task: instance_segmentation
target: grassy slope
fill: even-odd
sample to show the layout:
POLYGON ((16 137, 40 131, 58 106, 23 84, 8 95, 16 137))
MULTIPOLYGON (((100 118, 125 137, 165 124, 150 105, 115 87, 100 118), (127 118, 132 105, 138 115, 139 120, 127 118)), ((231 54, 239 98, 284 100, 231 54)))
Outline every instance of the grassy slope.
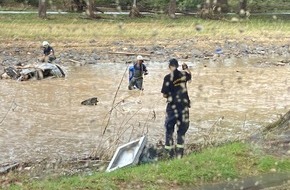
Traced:
POLYGON ((119 16, 113 19, 110 17, 100 20, 95 20, 81 19, 79 14, 57 15, 50 15, 48 20, 44 20, 38 19, 36 14, 12 15, 0 15, 0 35, 2 40, 9 41, 21 40, 30 41, 42 41, 44 38, 50 41, 67 42, 88 42, 93 39, 99 41, 100 43, 109 42, 116 40, 135 40, 150 41, 158 39, 183 39, 203 37, 209 37, 217 39, 232 38, 254 37, 258 38, 279 37, 279 38, 288 37, 290 33, 290 24, 289 20, 259 19, 252 19, 238 23, 226 21, 216 21, 202 20, 192 17, 185 17, 174 20, 166 18, 160 18, 163 16, 153 17, 148 17, 135 20, 131 20, 126 16, 119 16), (201 24, 203 28, 202 32, 195 31, 195 24, 201 24))
POLYGON ((181 188, 197 186, 204 183, 221 181, 238 178, 249 175, 256 175, 269 172, 274 170, 280 172, 290 171, 290 160, 259 154, 248 145, 241 143, 233 143, 216 148, 210 148, 200 153, 190 155, 180 160, 165 161, 153 164, 143 165, 137 167, 121 169, 110 173, 96 173, 91 176, 78 176, 57 178, 53 178, 40 181, 28 182, 24 183, 21 185, 11 187, 11 189, 121 189, 119 188, 128 189, 158 189, 181 188))

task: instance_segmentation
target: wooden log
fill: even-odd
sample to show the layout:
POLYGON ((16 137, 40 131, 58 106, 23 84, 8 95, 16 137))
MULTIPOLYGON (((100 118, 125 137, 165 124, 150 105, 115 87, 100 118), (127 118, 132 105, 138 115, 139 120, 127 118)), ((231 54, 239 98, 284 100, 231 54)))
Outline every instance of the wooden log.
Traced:
POLYGON ((117 54, 131 56, 136 55, 149 56, 152 54, 142 53, 138 53, 124 52, 115 52, 111 51, 107 53, 112 54, 117 54))
POLYGON ((271 125, 266 126, 266 128, 262 131, 266 132, 276 130, 289 130, 290 126, 290 110, 278 120, 276 122, 269 124, 271 125))
POLYGON ((68 60, 71 61, 71 62, 81 64, 81 62, 76 60, 70 59, 68 60))

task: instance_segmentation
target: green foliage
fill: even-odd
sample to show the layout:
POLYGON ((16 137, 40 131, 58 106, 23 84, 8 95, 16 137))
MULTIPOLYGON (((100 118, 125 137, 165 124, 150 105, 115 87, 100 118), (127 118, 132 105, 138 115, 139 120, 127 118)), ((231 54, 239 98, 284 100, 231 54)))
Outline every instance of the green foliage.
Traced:
POLYGON ((266 157, 262 157, 259 161, 258 169, 263 172, 275 171, 282 172, 289 171, 290 169, 290 160, 285 160, 277 161, 277 159, 275 157, 271 156, 264 156, 266 157))
POLYGON ((203 0, 182 0, 178 1, 178 8, 183 11, 193 11, 197 9, 202 4, 203 0))
MULTIPOLYGON (((290 10, 290 0, 248 0, 248 10, 251 12, 266 12, 273 11, 277 12, 286 10, 290 10)), ((143 10, 166 11, 168 7, 169 0, 137 0, 137 3, 140 9, 143 10)), ((206 0, 177 0, 177 5, 178 11, 188 11, 192 12, 198 10, 199 5, 206 0)), ((0 0, 0 4, 3 6, 15 7, 16 8, 22 5, 27 5, 35 7, 39 6, 38 5, 38 0, 0 0)), ((48 0, 48 3, 52 8, 57 7, 58 9, 69 10, 71 9, 71 5, 73 4, 73 0, 48 0)), ((104 6, 114 8, 116 7, 116 0, 95 0, 97 6, 104 6)), ((239 5, 239 0, 228 0, 229 6, 229 10, 232 12, 237 12, 239 5)), ((119 0, 120 5, 123 10, 128 10, 132 5, 133 0, 119 0)))
POLYGON ((39 0, 20 0, 8 1, 6 0, 6 3, 12 2, 11 3, 15 2, 16 3, 20 3, 33 6, 38 6, 38 4, 39 0))
POLYGON ((167 8, 169 1, 170 0, 140 0, 139 4, 144 7, 149 7, 147 8, 155 10, 160 11, 165 11, 167 8))
MULTIPOLYGON (((200 153, 190 155, 180 160, 175 160, 159 162, 154 164, 148 164, 130 168, 120 169, 114 172, 108 173, 97 173, 90 176, 78 176, 58 178, 57 179, 53 178, 31 183, 24 184, 21 189, 107 189, 130 189, 137 189, 137 187, 144 189, 166 189, 173 186, 179 187, 192 186, 208 182, 213 182, 222 181, 228 179, 233 179, 241 177, 245 175, 250 175, 253 171, 257 170, 261 172, 269 172, 273 167, 280 171, 290 171, 290 161, 268 156, 258 156, 254 154, 249 154, 253 151, 250 146, 242 143, 232 143, 216 148, 210 148, 200 153), (243 173, 245 170, 250 169, 247 173, 243 173)), ((15 186, 11 189, 18 189, 20 186, 15 186)))

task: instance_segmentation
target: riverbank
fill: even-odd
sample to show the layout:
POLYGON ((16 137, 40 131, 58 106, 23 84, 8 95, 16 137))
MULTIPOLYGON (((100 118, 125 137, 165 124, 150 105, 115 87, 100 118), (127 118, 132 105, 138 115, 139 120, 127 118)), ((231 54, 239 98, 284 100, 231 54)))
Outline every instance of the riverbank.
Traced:
POLYGON ((79 14, 70 14, 64 15, 50 15, 47 20, 38 19, 35 14, 20 15, 10 14, 0 15, 1 21, 1 54, 0 61, 2 66, 6 66, 10 64, 15 64, 19 62, 30 63, 36 62, 37 58, 42 52, 40 47, 43 40, 48 40, 55 49, 57 57, 59 58, 57 63, 83 65, 88 64, 112 62, 120 63, 134 60, 133 56, 126 56, 126 52, 130 54, 143 54, 148 55, 147 59, 153 62, 166 62, 169 57, 174 57, 187 62, 197 62, 201 59, 210 59, 214 61, 218 61, 215 56, 220 56, 224 59, 231 58, 246 58, 250 56, 256 56, 265 60, 257 63, 257 65, 262 63, 268 65, 284 65, 289 63, 289 48, 290 22, 276 17, 270 19, 226 20, 217 21, 203 20, 193 17, 183 17, 175 20, 171 20, 162 16, 151 16, 134 20, 130 19, 126 16, 105 16, 104 19, 96 20, 90 20, 82 18, 79 14), (268 58, 281 57, 281 59, 272 61, 268 58), (125 52, 125 54, 112 54, 112 52, 125 52))
MULTIPOLYGON (((282 157, 275 157, 266 155, 250 145, 242 143, 231 143, 215 148, 208 148, 198 153, 193 153, 180 160, 171 160, 129 168, 121 169, 111 173, 95 172, 89 174, 70 176, 72 177, 55 177, 51 176, 40 180, 32 180, 24 176, 13 174, 3 177, 1 182, 2 188, 13 189, 93 189, 200 189, 203 184, 225 181, 234 184, 239 185, 239 179, 248 176, 255 176, 267 173, 284 173, 290 172, 290 160, 282 157)), ((266 187, 267 181, 260 180, 253 183, 254 187, 266 187)), ((281 183, 286 182, 283 176, 281 183)), ((272 187, 271 184, 267 186, 272 187)))

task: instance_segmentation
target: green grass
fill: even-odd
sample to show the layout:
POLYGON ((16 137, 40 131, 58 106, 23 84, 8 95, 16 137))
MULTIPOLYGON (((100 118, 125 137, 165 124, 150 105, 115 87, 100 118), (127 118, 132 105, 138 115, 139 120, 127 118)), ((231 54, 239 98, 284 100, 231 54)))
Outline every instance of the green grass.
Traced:
POLYGON ((82 19, 80 14, 70 14, 62 15, 50 15, 47 20, 38 19, 36 14, 28 14, 14 15, 10 14, 0 15, 0 33, 2 40, 7 41, 21 40, 22 41, 36 41, 46 39, 50 41, 67 42, 87 42, 91 40, 97 40, 100 44, 117 40, 138 40, 150 43, 153 41, 165 39, 175 39, 173 40, 204 37, 211 37, 215 39, 224 39, 228 37, 240 39, 247 37, 254 37, 261 38, 270 36, 279 38, 288 37, 290 33, 290 21, 279 19, 275 20, 271 18, 265 19, 254 19, 246 20, 236 23, 231 22, 228 20, 214 21, 216 20, 203 20, 193 17, 184 17, 172 20, 164 16, 155 16, 136 19, 131 19, 126 16, 104 16, 104 19, 96 20, 82 19), (202 25, 204 29, 200 32, 195 30, 196 23, 202 25))
POLYGON ((288 159, 277 158, 266 155, 255 154, 249 145, 241 143, 234 143, 215 148, 210 148, 205 150, 200 153, 192 154, 180 160, 163 161, 154 164, 150 164, 129 168, 120 169, 110 173, 96 173, 91 176, 80 176, 53 178, 37 181, 25 182, 21 185, 12 186, 11 189, 121 189, 135 189, 139 188, 146 189, 165 189, 179 187, 179 188, 197 186, 205 183, 222 181, 239 178, 246 176, 267 173, 274 170, 280 172, 290 172, 290 160, 288 159))

